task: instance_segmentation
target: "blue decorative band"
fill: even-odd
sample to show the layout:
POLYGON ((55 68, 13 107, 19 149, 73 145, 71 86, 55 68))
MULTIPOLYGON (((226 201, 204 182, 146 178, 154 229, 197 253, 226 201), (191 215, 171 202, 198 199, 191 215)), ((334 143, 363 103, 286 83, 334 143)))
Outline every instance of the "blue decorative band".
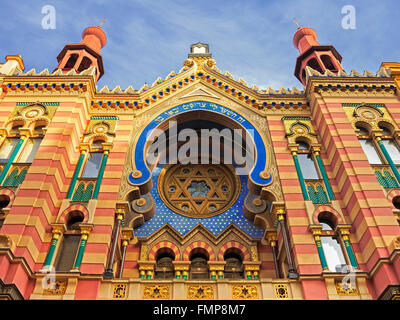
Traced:
POLYGON ((251 170, 249 176, 253 183, 260 186, 267 186, 272 180, 271 174, 267 174, 268 178, 264 179, 259 175, 266 170, 267 158, 267 154, 265 146, 260 134, 252 124, 246 119, 237 113, 230 109, 214 103, 199 101, 179 105, 170 109, 169 109, 155 117, 143 130, 139 137, 135 147, 134 156, 135 168, 141 173, 140 177, 134 177, 132 172, 129 176, 129 182, 134 185, 141 185, 147 182, 151 177, 151 173, 147 166, 145 159, 145 148, 147 141, 147 139, 153 130, 163 122, 176 115, 191 111, 202 110, 216 113, 229 118, 234 121, 247 131, 255 133, 252 137, 256 151, 255 163, 253 168, 251 170))

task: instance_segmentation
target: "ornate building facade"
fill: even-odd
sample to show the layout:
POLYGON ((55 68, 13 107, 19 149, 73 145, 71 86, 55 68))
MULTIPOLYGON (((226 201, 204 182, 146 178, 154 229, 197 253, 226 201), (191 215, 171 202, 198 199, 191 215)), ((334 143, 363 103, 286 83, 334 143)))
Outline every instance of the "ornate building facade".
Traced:
POLYGON ((400 64, 383 62, 378 74, 345 72, 341 65, 342 58, 332 45, 321 45, 314 30, 299 27, 292 41, 300 53, 295 66, 295 75, 303 85, 302 89, 260 89, 219 70, 206 44, 193 44, 182 69, 139 89, 96 88, 96 82, 105 73, 100 51, 108 39, 100 27, 85 28, 80 44, 66 45, 57 58, 58 64, 54 71, 25 71, 22 56, 7 56, 0 69, 0 299, 354 299, 395 299, 400 297, 400 102, 399 98, 400 64), (226 134, 215 141, 208 136, 197 141, 205 149, 184 148, 189 134, 213 131, 226 134), (226 160, 230 157, 251 150, 246 162, 226 160), (155 158, 151 163, 148 156, 155 147, 155 158))

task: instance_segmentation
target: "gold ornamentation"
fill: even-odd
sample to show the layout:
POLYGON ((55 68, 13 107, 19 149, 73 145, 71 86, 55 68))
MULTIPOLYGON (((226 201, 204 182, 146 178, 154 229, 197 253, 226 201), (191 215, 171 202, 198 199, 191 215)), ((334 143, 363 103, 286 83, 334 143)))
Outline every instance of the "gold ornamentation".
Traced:
POLYGON ((140 260, 145 261, 143 260, 147 260, 148 252, 148 247, 146 245, 142 244, 140 254, 140 260))
POLYGON ((113 299, 124 299, 126 295, 127 287, 127 285, 125 284, 115 284, 114 287, 113 295, 113 299))
POLYGON ((288 288, 286 284, 274 284, 275 294, 276 298, 279 299, 287 299, 289 298, 288 293, 288 288))
POLYGON ((189 285, 187 289, 187 299, 214 299, 213 286, 211 285, 189 285))
POLYGON ((225 165, 206 165, 202 164, 194 165, 183 165, 179 164, 166 166, 161 172, 158 184, 158 190, 161 198, 166 205, 173 211, 188 217, 203 218, 217 215, 227 210, 235 202, 239 195, 240 191, 240 178, 234 173, 233 169, 225 165))
POLYGON ((169 299, 170 297, 170 290, 169 286, 165 285, 147 285, 144 287, 143 298, 144 299, 169 299))
POLYGON ((372 133, 379 139, 381 134, 380 130, 379 125, 383 122, 390 124, 395 128, 397 128, 397 126, 390 114, 387 112, 385 107, 379 107, 371 105, 365 104, 357 105, 350 107, 345 107, 344 109, 349 119, 352 123, 354 128, 361 122, 363 122, 370 125, 372 133), (373 131, 378 130, 378 133, 373 131))
POLYGON ((336 291, 338 295, 343 296, 352 296, 359 295, 358 290, 356 287, 353 287, 351 282, 347 282, 345 283, 342 281, 336 281, 335 284, 336 291))
POLYGON ((137 170, 134 170, 132 173, 132 177, 136 179, 141 177, 142 175, 141 171, 137 170))
MULTIPOLYGON (((47 288, 43 290, 43 295, 64 295, 67 287, 67 280, 57 280, 55 283, 53 288, 47 288)), ((48 285, 51 286, 50 282, 48 285)))
POLYGON ((270 175, 267 171, 264 171, 260 172, 259 176, 263 179, 267 179, 271 176, 270 175))
POLYGON ((251 257, 252 261, 258 261, 258 256, 257 247, 255 246, 251 246, 250 250, 251 252, 251 257))
POLYGON ((55 110, 55 108, 49 108, 46 106, 42 104, 38 103, 33 103, 33 104, 22 106, 17 106, 13 111, 9 119, 11 119, 17 117, 21 117, 21 116, 26 119, 31 120, 35 118, 43 116, 49 119, 51 119, 54 114, 55 110))
POLYGON ((140 207, 144 206, 146 203, 146 199, 142 198, 141 198, 137 200, 136 201, 136 205, 140 207))
POLYGON ((232 295, 233 299, 240 299, 245 300, 258 299, 257 285, 233 285, 232 290, 232 295))

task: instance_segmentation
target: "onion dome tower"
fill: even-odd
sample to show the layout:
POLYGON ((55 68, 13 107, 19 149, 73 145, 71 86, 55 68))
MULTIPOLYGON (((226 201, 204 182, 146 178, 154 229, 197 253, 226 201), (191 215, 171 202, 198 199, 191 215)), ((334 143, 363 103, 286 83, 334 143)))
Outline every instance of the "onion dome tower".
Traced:
POLYGON ((294 74, 304 86, 306 83, 306 77, 305 68, 308 66, 317 71, 323 74, 327 69, 333 73, 337 73, 344 68, 341 65, 342 57, 332 45, 320 45, 317 39, 317 34, 312 28, 304 27, 299 27, 293 38, 293 45, 299 50, 300 54, 297 59, 294 74))
POLYGON ((105 46, 107 38, 104 32, 100 26, 93 26, 85 29, 82 34, 82 41, 78 44, 67 44, 59 54, 57 57, 58 63, 56 70, 60 69, 65 73, 73 69, 78 73, 82 72, 92 66, 96 67, 95 81, 97 82, 100 77, 104 74, 104 68, 101 53, 100 55, 100 50, 105 46))

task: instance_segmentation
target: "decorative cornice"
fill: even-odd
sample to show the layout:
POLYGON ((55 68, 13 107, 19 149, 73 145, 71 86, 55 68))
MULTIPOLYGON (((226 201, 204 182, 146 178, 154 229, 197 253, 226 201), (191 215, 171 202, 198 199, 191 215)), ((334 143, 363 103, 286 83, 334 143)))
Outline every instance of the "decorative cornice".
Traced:
POLYGON ((11 284, 7 284, 2 281, 2 279, 0 279, 0 298, 4 298, 5 297, 10 300, 24 300, 24 298, 20 291, 18 289, 16 285, 12 283, 11 284))
POLYGON ((46 69, 39 73, 34 69, 24 73, 17 73, 11 76, 4 77, 3 89, 9 93, 14 92, 20 94, 25 92, 41 94, 48 92, 69 95, 73 94, 78 95, 88 92, 92 111, 97 112, 111 111, 116 112, 125 112, 129 110, 138 110, 150 107, 179 92, 191 84, 200 82, 205 83, 222 91, 238 101, 257 109, 266 109, 277 110, 282 109, 286 111, 303 110, 308 109, 308 103, 303 92, 295 88, 274 90, 269 87, 265 90, 261 90, 256 86, 249 87, 242 79, 235 80, 229 72, 223 74, 216 68, 214 59, 187 59, 184 66, 178 73, 172 72, 163 81, 160 77, 150 86, 146 84, 136 91, 131 85, 123 91, 119 86, 111 90, 106 86, 97 91, 94 84, 95 66, 77 74, 74 69, 65 74, 60 70, 51 73, 46 69))
POLYGON ((313 92, 316 92, 322 95, 341 96, 358 95, 371 95, 375 96, 388 94, 392 95, 396 93, 396 84, 394 79, 391 75, 391 70, 382 67, 375 75, 366 70, 362 75, 354 70, 349 74, 346 73, 342 70, 335 74, 328 70, 323 74, 307 66, 306 68, 307 84, 305 91, 307 95, 313 92))

